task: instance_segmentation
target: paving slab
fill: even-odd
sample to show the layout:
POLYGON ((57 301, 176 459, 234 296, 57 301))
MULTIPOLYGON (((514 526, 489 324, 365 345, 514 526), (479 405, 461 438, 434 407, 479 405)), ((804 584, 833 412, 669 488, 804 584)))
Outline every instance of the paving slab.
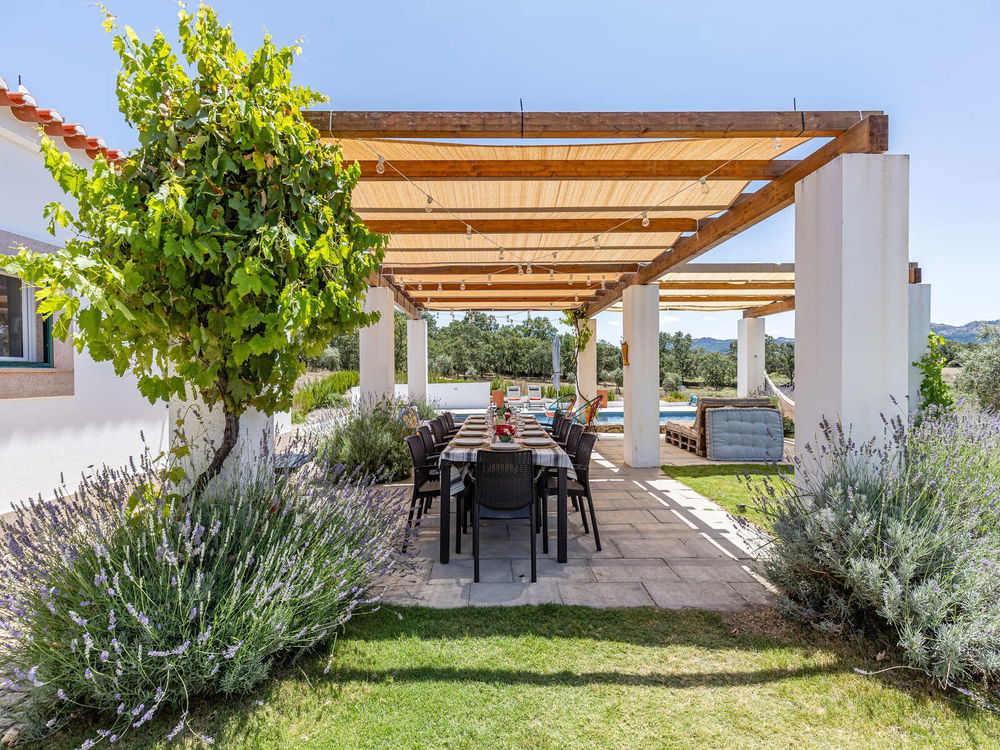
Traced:
POLYGON ((560 583, 558 587, 564 604, 571 605, 579 605, 600 608, 654 606, 653 600, 642 584, 637 582, 617 582, 613 583, 592 583, 588 584, 572 583, 560 583))
POLYGON ((658 607, 674 609, 689 608, 723 611, 734 611, 746 608, 749 603, 725 582, 718 582, 710 584, 704 583, 664 582, 645 582, 645 587, 658 607))
POLYGON ((557 584, 553 582, 539 582, 533 583, 487 583, 471 584, 469 603, 474 606, 512 606, 551 603, 561 604, 562 600, 557 584))
POLYGON ((604 583, 658 581, 672 581, 677 582, 681 580, 675 572, 661 559, 631 559, 616 559, 590 560, 590 566, 596 581, 604 583))
MULTIPOLYGON (((538 582, 548 581, 565 582, 593 583, 597 581, 591 567, 590 560, 583 558, 575 558, 564 564, 548 557, 539 557, 536 561, 536 575, 538 582)), ((519 559, 512 559, 514 581, 521 582, 530 582, 530 558, 519 559)))
MULTIPOLYGON (((469 583, 473 581, 474 573, 474 561, 470 558, 465 559, 452 559, 448 564, 434 563, 428 579, 428 584, 435 586, 444 583, 469 583)), ((513 582, 511 562, 509 558, 496 559, 488 558, 480 558, 480 582, 513 582)))

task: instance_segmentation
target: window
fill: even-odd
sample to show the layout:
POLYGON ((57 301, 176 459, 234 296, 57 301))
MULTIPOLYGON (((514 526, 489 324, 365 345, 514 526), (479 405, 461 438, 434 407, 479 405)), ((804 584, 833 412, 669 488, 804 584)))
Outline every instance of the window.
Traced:
POLYGON ((35 312, 35 300, 31 289, 16 277, 0 274, 0 366, 52 366, 51 326, 49 321, 44 321, 35 312))

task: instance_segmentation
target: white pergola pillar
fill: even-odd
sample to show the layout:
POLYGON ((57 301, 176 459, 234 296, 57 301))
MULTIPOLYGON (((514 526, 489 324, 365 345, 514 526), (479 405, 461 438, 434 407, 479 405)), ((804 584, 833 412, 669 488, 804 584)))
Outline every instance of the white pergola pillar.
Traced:
POLYGON ((583 322, 590 334, 586 347, 580 351, 577 361, 577 381, 576 386, 578 399, 582 401, 595 398, 597 394, 597 324, 596 319, 587 319, 583 322))
POLYGON ((659 394, 659 285, 634 285, 626 287, 623 296, 624 318, 624 338, 628 345, 629 364, 624 367, 624 456, 626 464, 633 467, 655 467, 660 465, 659 394))
POLYGON ((909 347, 907 309, 908 251, 908 155, 847 154, 839 157, 796 184, 795 206, 796 364, 796 452, 803 456, 806 443, 821 444, 820 422, 825 418, 832 424, 839 422, 857 443, 884 435, 883 414, 887 419, 901 413, 908 386, 909 347))
POLYGON ((908 334, 909 350, 908 359, 910 364, 908 372, 908 409, 912 412, 920 407, 920 399, 919 390, 922 378, 921 372, 913 363, 920 359, 928 350, 928 337, 930 332, 931 314, 931 289, 930 284, 908 284, 908 334))
POLYGON ((427 402, 428 364, 427 321, 422 319, 408 319, 407 324, 407 377, 409 398, 415 402, 427 402))
POLYGON ((391 289, 384 287, 369 287, 365 297, 364 308, 366 312, 380 312, 380 319, 372 325, 360 329, 359 353, 360 357, 360 392, 362 403, 370 403, 381 399, 393 397, 395 376, 394 363, 394 302, 391 289))
POLYGON ((738 320, 737 353, 737 395, 741 397, 760 394, 766 390, 765 377, 765 324, 763 316, 755 318, 742 318, 738 320))

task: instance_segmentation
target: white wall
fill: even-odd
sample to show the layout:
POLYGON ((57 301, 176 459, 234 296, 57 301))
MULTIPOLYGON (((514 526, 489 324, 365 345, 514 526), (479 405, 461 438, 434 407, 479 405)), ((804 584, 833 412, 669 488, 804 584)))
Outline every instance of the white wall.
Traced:
MULTIPOLYGON (((34 496, 50 497, 62 474, 71 484, 92 465, 123 465, 129 457, 141 453, 140 430, 155 451, 164 446, 168 410, 165 404, 152 405, 138 394, 134 379, 117 377, 109 363, 95 363, 88 355, 75 354, 75 395, 67 397, 34 399, 0 400, 0 513, 8 511, 13 503, 34 496)), ((45 204, 55 200, 68 201, 45 169, 37 147, 38 138, 33 125, 16 120, 5 106, 0 111, 0 229, 51 243, 42 211, 45 204)), ((91 163, 84 153, 74 150, 73 157, 82 165, 91 163)))
MULTIPOLYGON (((427 385, 427 403, 439 409, 484 409, 489 406, 491 394, 489 382, 476 382, 474 383, 432 383, 427 385)), ((395 384, 394 389, 394 397, 406 401, 409 397, 409 384, 395 384)), ((356 403, 362 397, 359 387, 352 387, 347 394, 350 401, 356 403)))
POLYGON ((628 343, 630 364, 624 367, 624 457, 627 464, 633 467, 655 467, 660 465, 659 396, 659 284, 627 286, 623 294, 624 339, 628 343))

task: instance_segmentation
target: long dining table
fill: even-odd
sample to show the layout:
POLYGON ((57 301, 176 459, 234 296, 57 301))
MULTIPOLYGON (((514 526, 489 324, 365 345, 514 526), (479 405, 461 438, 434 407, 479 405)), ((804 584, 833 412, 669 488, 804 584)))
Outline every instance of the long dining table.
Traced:
MULTIPOLYGON (((451 513, 451 497, 464 489, 464 477, 475 464, 480 450, 492 450, 496 437, 492 436, 478 445, 469 446, 456 443, 461 435, 461 430, 442 451, 439 460, 441 493, 440 504, 440 560, 443 565, 450 561, 451 513)), ((567 505, 567 479, 575 476, 572 459, 554 440, 544 447, 525 444, 520 434, 513 439, 521 448, 531 450, 533 465, 537 468, 551 468, 556 470, 557 482, 557 562, 567 563, 568 510, 567 505)), ((456 518, 456 552, 460 550, 461 540, 461 520, 456 518)), ((523 429, 529 429, 537 424, 537 420, 531 415, 523 417, 523 429)))

